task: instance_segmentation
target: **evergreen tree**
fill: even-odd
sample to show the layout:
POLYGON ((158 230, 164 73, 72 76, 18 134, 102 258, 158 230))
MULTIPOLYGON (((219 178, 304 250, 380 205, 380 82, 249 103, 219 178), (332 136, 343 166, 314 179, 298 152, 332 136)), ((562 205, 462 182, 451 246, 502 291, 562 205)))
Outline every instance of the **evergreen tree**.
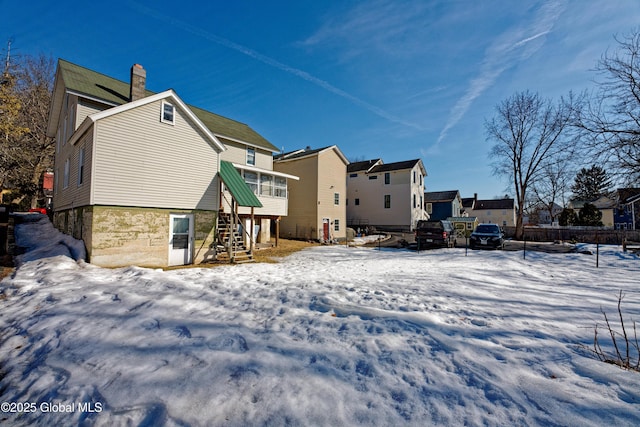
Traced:
POLYGON ((588 168, 582 168, 576 176, 574 183, 571 188, 574 195, 574 200, 578 200, 591 201, 609 193, 611 185, 611 181, 606 171, 601 167, 595 164, 588 168))
POLYGON ((562 226, 568 226, 577 225, 578 221, 578 218, 574 210, 568 208, 564 208, 559 217, 559 224, 562 226))
POLYGON ((579 215, 579 225, 588 226, 601 226, 604 224, 601 222, 602 214, 595 205, 586 202, 580 210, 579 215))

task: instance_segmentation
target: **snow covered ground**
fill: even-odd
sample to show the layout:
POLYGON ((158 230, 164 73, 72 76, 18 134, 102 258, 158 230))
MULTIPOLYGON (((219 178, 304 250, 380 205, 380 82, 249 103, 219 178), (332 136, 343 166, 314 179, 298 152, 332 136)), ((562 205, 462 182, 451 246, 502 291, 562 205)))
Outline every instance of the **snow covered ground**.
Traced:
MULTIPOLYGON (((255 264, 164 271, 133 267, 104 269, 60 255, 26 261, 13 276, 0 281, 0 377, 1 423, 8 425, 115 425, 154 426, 352 425, 587 426, 640 425, 640 375, 594 359, 578 344, 592 345, 594 325, 604 323, 601 308, 615 321, 618 292, 624 291, 622 306, 626 321, 640 320, 640 259, 615 247, 600 247, 600 268, 596 268, 594 255, 553 254, 512 252, 441 249, 419 252, 325 245, 297 253, 276 264, 255 264)), ((602 345, 611 350, 611 344, 601 330, 602 345)), ((40 230, 36 240, 47 241, 47 235, 40 230)))

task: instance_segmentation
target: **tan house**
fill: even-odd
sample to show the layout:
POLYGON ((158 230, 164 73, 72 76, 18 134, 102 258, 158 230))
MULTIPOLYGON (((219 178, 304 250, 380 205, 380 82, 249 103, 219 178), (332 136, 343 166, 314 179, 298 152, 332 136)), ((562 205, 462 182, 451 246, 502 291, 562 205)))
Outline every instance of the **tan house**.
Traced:
POLYGON ((476 193, 473 198, 468 198, 462 199, 462 204, 465 216, 473 217, 477 217, 478 223, 491 223, 500 225, 501 227, 510 226, 515 226, 516 220, 516 207, 514 199, 506 197, 502 199, 490 199, 484 200, 478 199, 476 193))
POLYGON ((428 215, 424 209, 424 179, 427 174, 422 161, 418 159, 385 164, 380 158, 349 164, 347 168, 347 224, 355 229, 369 226, 387 230, 397 230, 408 231, 413 230, 419 220, 428 219, 428 215))
MULTIPOLYGON (((132 66, 130 82, 123 82, 63 60, 58 60, 47 131, 48 135, 56 138, 55 175, 53 200, 54 224, 60 230, 84 241, 90 262, 103 266, 119 266, 133 264, 151 266, 181 265, 200 262, 215 256, 219 212, 230 197, 233 208, 227 207, 225 213, 262 209, 259 215, 276 216, 286 212, 286 183, 274 197, 282 201, 272 215, 244 182, 236 169, 221 156, 228 151, 227 158, 233 163, 237 152, 247 153, 253 149, 258 173, 268 170, 275 147, 247 125, 214 114, 188 105, 172 90, 156 93, 146 90, 146 71, 139 65, 132 66)), ((255 223, 262 225, 260 216, 255 223)))
POLYGON ((288 238, 310 239, 324 241, 344 240, 346 236, 346 197, 347 191, 345 177, 348 161, 336 145, 313 150, 309 147, 291 152, 274 156, 274 169, 279 172, 301 177, 299 181, 291 182, 289 188, 289 214, 281 219, 280 236, 288 238))

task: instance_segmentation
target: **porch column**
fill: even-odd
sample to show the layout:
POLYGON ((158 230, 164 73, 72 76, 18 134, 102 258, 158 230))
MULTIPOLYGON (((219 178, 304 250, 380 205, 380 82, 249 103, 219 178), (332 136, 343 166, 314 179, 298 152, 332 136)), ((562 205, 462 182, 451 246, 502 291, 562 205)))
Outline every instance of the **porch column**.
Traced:
POLYGON ((255 229, 254 222, 254 208, 252 205, 251 209, 250 226, 250 250, 252 254, 254 250, 254 227, 255 229))
POLYGON ((279 243, 280 224, 280 218, 282 217, 277 217, 276 219, 275 217, 276 225, 276 231, 275 242, 275 246, 278 247, 279 243))

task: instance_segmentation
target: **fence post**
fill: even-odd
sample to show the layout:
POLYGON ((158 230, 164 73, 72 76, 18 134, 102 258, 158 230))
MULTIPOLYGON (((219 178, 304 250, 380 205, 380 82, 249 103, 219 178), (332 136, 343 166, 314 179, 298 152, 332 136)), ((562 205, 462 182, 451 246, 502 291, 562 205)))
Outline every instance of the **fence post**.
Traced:
POLYGON ((526 236, 523 235, 523 259, 526 259, 526 236))
POLYGON ((599 268, 599 236, 597 230, 596 233, 596 268, 599 268))

